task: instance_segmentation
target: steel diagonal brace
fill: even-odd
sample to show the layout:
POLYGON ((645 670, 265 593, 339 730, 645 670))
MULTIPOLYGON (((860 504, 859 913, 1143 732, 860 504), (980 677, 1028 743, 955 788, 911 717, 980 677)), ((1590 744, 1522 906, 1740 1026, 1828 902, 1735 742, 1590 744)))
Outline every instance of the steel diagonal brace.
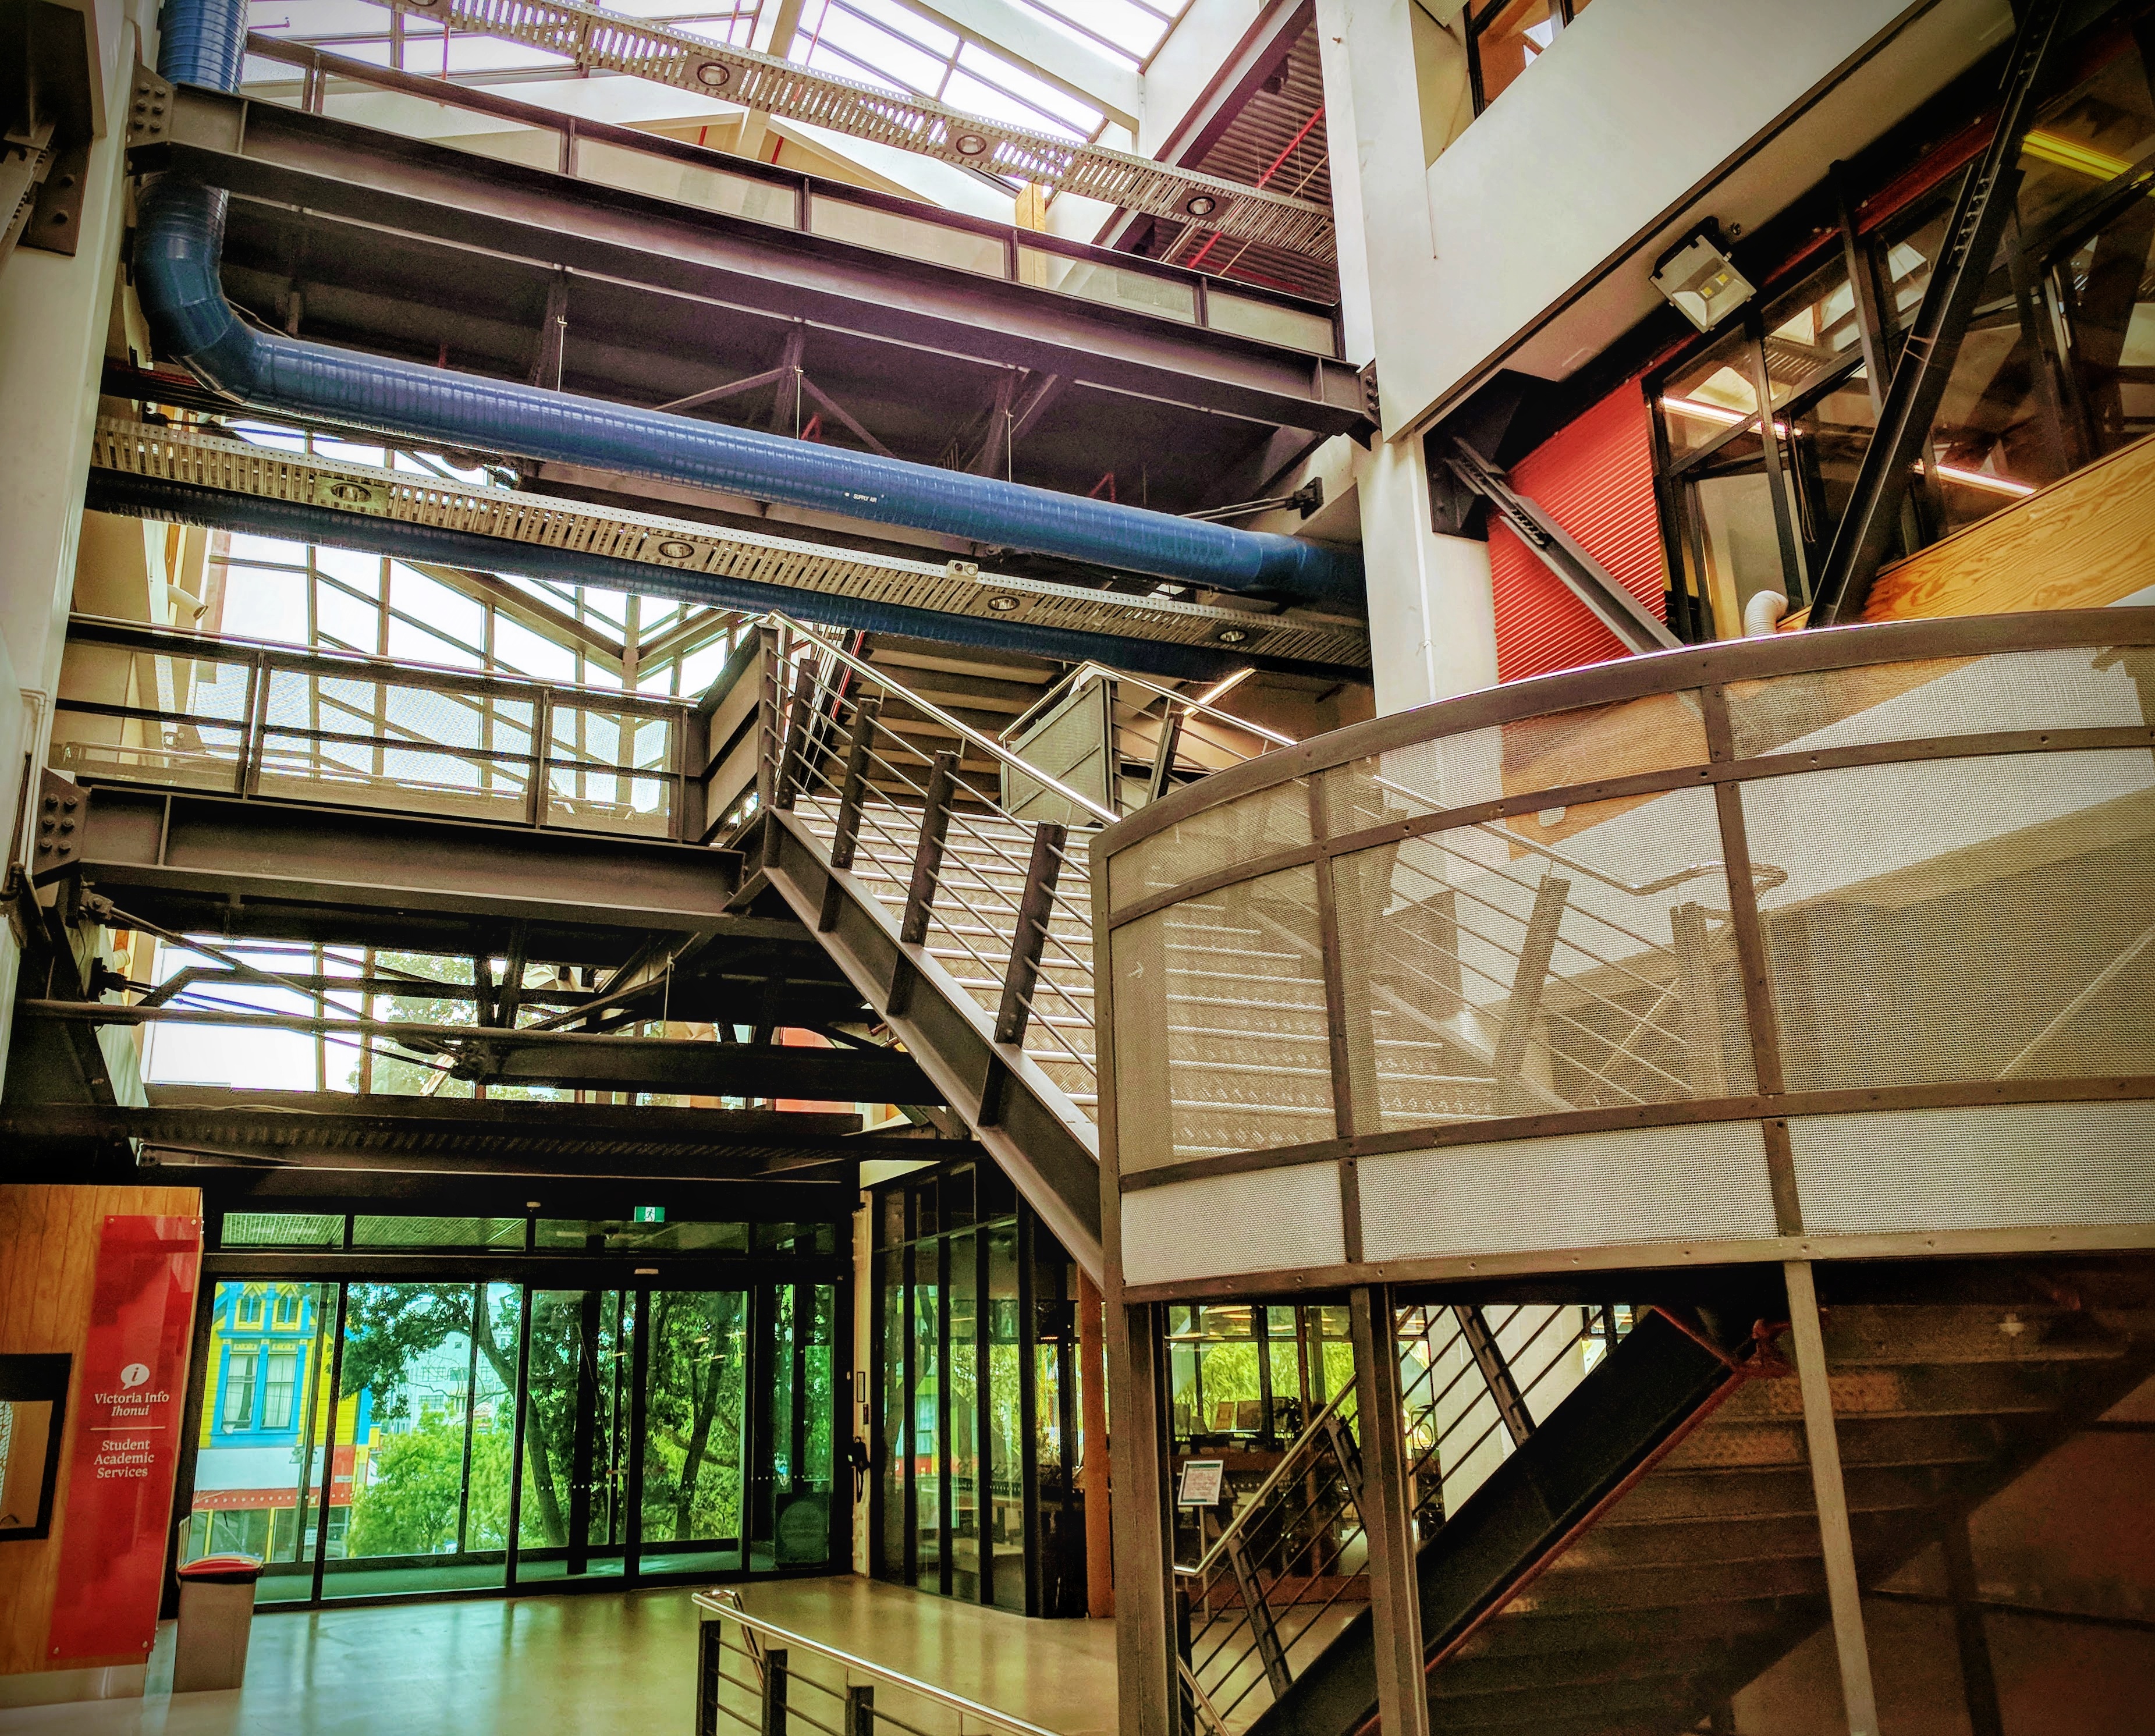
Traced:
POLYGON ((1809 624, 1840 626, 1860 620, 1874 579, 1896 533, 1914 466, 1921 459, 1962 345, 2017 203, 2019 153, 2033 116, 2033 102, 2059 38, 2062 0, 2035 0, 2023 9, 2010 59, 1999 122, 1985 154, 1966 172, 1946 228, 1946 252, 1936 264, 1877 417, 1877 424, 1820 572, 1809 624))
POLYGON ((1487 501, 1542 563, 1582 602, 1631 652, 1677 648, 1682 643, 1625 588, 1568 534, 1546 510, 1513 486, 1507 472, 1461 437, 1444 436, 1436 444, 1445 463, 1463 486, 1487 501))

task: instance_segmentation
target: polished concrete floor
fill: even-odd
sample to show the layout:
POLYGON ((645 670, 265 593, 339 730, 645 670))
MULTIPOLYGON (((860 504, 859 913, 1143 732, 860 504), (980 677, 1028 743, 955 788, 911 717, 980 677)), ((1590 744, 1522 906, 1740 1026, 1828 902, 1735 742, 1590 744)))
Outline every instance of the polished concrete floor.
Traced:
MULTIPOLYGON (((698 1618, 688 1590, 663 1590, 308 1611, 261 1611, 254 1621, 246 1687, 235 1692, 171 1695, 171 1626, 161 1633, 146 1698, 0 1711, 0 1731, 48 1736, 519 1736, 558 1732, 583 1736, 688 1736, 692 1725, 698 1618)), ((760 1583, 745 1589, 747 1609, 782 1626, 1065 1736, 1112 1736, 1115 1718, 1112 1623, 1030 1621, 853 1577, 760 1583)), ((795 1691, 796 1736, 817 1736, 812 1723, 841 1728, 814 1682, 838 1686, 835 1668, 795 1648, 788 1667, 807 1677, 795 1691)), ((889 1687, 877 1688, 877 1708, 934 1733, 957 1728, 889 1687)), ((754 1736, 745 1726, 729 1722, 729 1736, 754 1736)))

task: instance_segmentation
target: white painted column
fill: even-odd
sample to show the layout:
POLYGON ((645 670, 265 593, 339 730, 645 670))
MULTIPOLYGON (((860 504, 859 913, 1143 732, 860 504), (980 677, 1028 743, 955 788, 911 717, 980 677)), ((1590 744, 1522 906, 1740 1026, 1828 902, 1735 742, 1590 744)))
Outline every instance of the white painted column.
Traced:
MULTIPOLYGON (((1381 396, 1388 358, 1376 351, 1371 289, 1398 267, 1402 248, 1426 260, 1431 250, 1423 180, 1425 147, 1410 8, 1413 0, 1318 0, 1316 21, 1323 69, 1347 356, 1359 362, 1375 358, 1381 396)), ((1494 684, 1497 680, 1487 544, 1434 532, 1420 440, 1414 433, 1394 429, 1355 465, 1367 581, 1377 710, 1389 714, 1494 684)))
POLYGON ((1420 439, 1410 433, 1378 445, 1369 454, 1359 483, 1377 711, 1395 713, 1496 684, 1497 676, 1487 543, 1434 532, 1420 439))
MULTIPOLYGON (((0 268, 0 825, 11 825, 23 806, 26 763, 33 783, 44 760, 69 611, 98 396, 124 221, 124 148, 130 79, 140 40, 154 43, 153 26, 136 23, 155 17, 155 0, 99 0, 90 14, 95 33, 105 126, 89 156, 79 249, 73 258, 19 246, 0 268)), ((6 1067, 8 1013, 13 1002, 18 959, 11 932, 0 924, 0 1073, 6 1067)))

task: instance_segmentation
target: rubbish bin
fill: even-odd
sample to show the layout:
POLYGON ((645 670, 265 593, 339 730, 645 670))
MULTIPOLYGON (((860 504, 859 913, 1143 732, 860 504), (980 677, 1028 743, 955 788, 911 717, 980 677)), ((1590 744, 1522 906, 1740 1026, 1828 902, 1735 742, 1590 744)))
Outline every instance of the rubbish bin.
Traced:
POLYGON ((243 1554, 207 1556, 177 1568, 180 1586, 179 1612, 172 1689, 175 1693, 238 1688, 243 1680, 256 1586, 263 1569, 262 1560, 243 1554))

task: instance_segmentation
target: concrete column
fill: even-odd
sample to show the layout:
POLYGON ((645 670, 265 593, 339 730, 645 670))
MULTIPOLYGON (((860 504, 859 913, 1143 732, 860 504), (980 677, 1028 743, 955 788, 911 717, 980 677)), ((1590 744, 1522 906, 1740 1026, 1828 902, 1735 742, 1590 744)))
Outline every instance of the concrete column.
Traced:
POLYGON ((1421 440, 1411 433, 1375 445, 1361 469, 1359 485, 1377 711, 1398 712, 1496 684, 1497 678, 1488 550, 1486 542, 1438 535, 1433 529, 1421 440))
MULTIPOLYGON (((19 246, 0 268, 0 823, 12 826, 24 804, 26 767, 32 780, 45 758, 72 587, 93 433, 125 218, 124 151, 130 76, 141 44, 154 44, 155 0, 99 0, 87 13, 95 31, 105 131, 95 140, 88 162, 79 250, 72 258, 19 246)), ((0 925, 0 1008, 12 1007, 19 961, 12 935, 0 925)), ((0 1022, 0 1073, 4 1073, 8 1032, 0 1022)))

